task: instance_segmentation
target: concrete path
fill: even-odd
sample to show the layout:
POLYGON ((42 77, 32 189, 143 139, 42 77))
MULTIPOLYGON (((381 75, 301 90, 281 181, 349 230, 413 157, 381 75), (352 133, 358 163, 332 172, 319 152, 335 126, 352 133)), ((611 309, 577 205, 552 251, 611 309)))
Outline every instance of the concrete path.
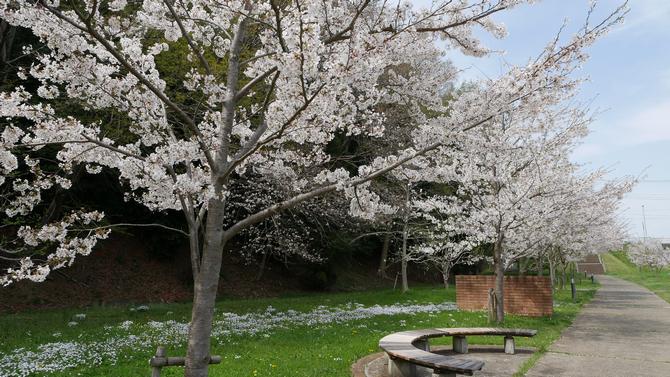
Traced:
POLYGON ((623 377, 642 376, 670 376, 670 304, 643 287, 620 279, 608 276, 598 276, 601 287, 592 301, 586 305, 570 327, 565 330, 560 338, 526 375, 534 377, 561 376, 579 377, 584 376, 619 376, 623 377))

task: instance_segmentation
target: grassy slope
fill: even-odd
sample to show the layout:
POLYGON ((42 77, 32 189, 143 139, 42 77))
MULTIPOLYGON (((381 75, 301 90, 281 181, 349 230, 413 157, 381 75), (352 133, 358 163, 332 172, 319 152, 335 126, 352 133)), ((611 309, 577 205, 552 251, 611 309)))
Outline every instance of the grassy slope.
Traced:
MULTIPOLYGON (((272 331, 269 337, 256 336, 248 337, 233 336, 224 342, 213 342, 214 353, 223 355, 223 364, 212 368, 211 376, 349 376, 351 364, 360 357, 377 351, 377 342, 383 335, 405 329, 454 326, 463 327, 487 326, 485 313, 452 311, 434 315, 430 314, 379 316, 368 319, 311 328, 297 324, 292 328, 272 331), (406 328, 401 325, 402 319, 406 321, 406 328)), ((148 312, 130 313, 126 307, 92 308, 86 311, 87 317, 79 326, 71 328, 66 326, 71 317, 82 310, 59 310, 6 315, 0 318, 0 352, 22 347, 32 348, 38 344, 55 341, 95 339, 100 336, 102 325, 116 325, 128 319, 138 322, 173 319, 185 322, 190 311, 187 304, 152 305, 148 312), (62 336, 56 339, 53 332, 61 332, 62 336)), ((317 294, 308 296, 249 300, 225 300, 218 303, 218 310, 242 313, 264 310, 269 304, 279 310, 291 309, 305 311, 320 305, 333 306, 351 302, 367 305, 414 301, 419 303, 455 301, 455 291, 431 287, 419 287, 404 295, 390 290, 337 294, 317 294)), ((556 311, 553 318, 527 318, 508 315, 505 326, 539 329, 536 338, 518 340, 518 346, 532 346, 544 351, 572 321, 583 303, 593 297, 595 286, 584 282, 578 304, 571 303, 569 289, 558 293, 556 311)), ((123 350, 116 366, 69 369, 51 376, 104 376, 133 377, 148 374, 147 361, 155 349, 123 350)), ((502 344, 499 337, 472 337, 471 344, 502 344)), ((163 376, 180 376, 180 368, 165 368, 163 376)), ((184 355, 184 348, 168 349, 168 355, 184 355)))
POLYGON ((607 273, 641 285, 652 291, 665 300, 670 302, 670 272, 667 268, 661 271, 652 271, 645 269, 640 270, 629 261, 624 253, 620 252, 605 254, 602 257, 607 269, 607 273))

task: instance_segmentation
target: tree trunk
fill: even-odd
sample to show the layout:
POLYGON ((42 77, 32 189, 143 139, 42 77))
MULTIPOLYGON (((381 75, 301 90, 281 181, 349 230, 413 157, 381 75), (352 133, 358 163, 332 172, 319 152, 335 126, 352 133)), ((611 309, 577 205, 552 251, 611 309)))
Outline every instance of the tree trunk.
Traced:
POLYGON ((408 291, 407 270, 408 257, 407 252, 407 244, 409 228, 409 212, 410 190, 410 186, 408 183, 406 186, 406 196, 403 220, 402 245, 401 271, 402 281, 402 291, 403 293, 408 291))
POLYGON ((9 74, 14 71, 7 63, 12 57, 12 49, 16 33, 16 27, 10 25, 4 20, 0 20, 0 74, 2 75, 0 78, 0 83, 4 83, 7 82, 9 74))
POLYGON ((443 281, 445 289, 449 289, 449 282, 450 272, 451 266, 444 264, 443 263, 442 269, 442 273, 443 281))
POLYGON ((185 362, 185 377, 207 377, 210 352, 210 339, 215 305, 223 252, 223 238, 224 202, 219 199, 211 199, 209 202, 201 264, 199 272, 195 282, 191 324, 189 330, 187 354, 185 362))
POLYGON ((555 271, 555 266, 554 262, 552 258, 549 258, 549 259, 550 279, 552 292, 555 290, 555 282, 556 278, 555 271))
POLYGON ((263 254, 263 255, 259 269, 258 273, 255 279, 255 281, 259 281, 261 280, 264 273, 267 262, 268 256, 268 254, 267 249, 263 254))
POLYGON ((563 262, 561 268, 562 272, 560 289, 562 290, 565 288, 567 279, 566 277, 566 273, 567 263, 563 262))
POLYGON ((537 271, 537 276, 543 276, 543 266, 542 255, 539 255, 537 259, 537 267, 536 265, 537 271))
POLYGON ((4 20, 0 18, 0 69, 4 71, 6 62, 11 59, 11 53, 16 31, 16 28, 8 23, 4 20))
POLYGON ((387 270, 387 263, 388 253, 390 244, 391 234, 384 234, 383 245, 381 255, 378 271, 377 272, 380 277, 384 278, 388 278, 386 270, 387 270))
POLYGON ((408 291, 407 265, 408 263, 407 249, 408 227, 407 219, 403 226, 403 239, 402 244, 401 267, 402 289, 403 293, 408 291))
POLYGON ((494 244, 494 263, 495 279, 496 321, 499 325, 504 322, 504 266, 502 256, 502 246, 504 234, 500 232, 494 244))

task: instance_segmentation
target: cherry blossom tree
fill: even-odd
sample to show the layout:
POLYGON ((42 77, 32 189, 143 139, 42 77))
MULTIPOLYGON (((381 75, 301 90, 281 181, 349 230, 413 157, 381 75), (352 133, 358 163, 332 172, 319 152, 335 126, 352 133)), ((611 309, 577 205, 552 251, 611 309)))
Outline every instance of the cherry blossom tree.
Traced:
POLYGON ((655 239, 648 239, 632 243, 628 247, 627 254, 632 263, 641 268, 646 267, 658 270, 670 266, 670 250, 665 249, 659 240, 655 239))
POLYGON ((445 288, 449 289, 449 280, 452 268, 457 264, 470 265, 484 259, 484 254, 472 252, 474 249, 486 243, 487 237, 475 227, 467 226, 467 220, 471 215, 468 207, 455 205, 450 201, 444 201, 442 196, 437 195, 415 203, 416 208, 429 223, 420 233, 419 240, 412 248, 412 253, 418 255, 418 259, 440 270, 445 288))
MULTIPOLYGON (((324 263, 327 259, 326 251, 328 234, 334 231, 356 228, 355 220, 348 214, 346 200, 342 196, 331 194, 301 204, 274 215, 259 223, 247 228, 238 235, 235 252, 239 253, 244 259, 246 263, 259 265, 256 280, 260 280, 270 261, 274 259, 288 265, 292 262, 324 263)), ((265 176, 241 176, 229 185, 227 217, 225 225, 230 225, 274 203, 282 201, 293 193, 284 191, 285 186, 265 176)))
MULTIPOLYGON (((552 91, 549 97, 539 96, 523 102, 469 132, 457 135, 458 147, 446 152, 438 166, 451 165, 455 167, 455 178, 459 183, 457 194, 447 200, 455 207, 468 208, 467 214, 458 220, 461 226, 492 245, 493 263, 495 274, 496 322, 504 321, 504 302, 503 281, 505 270, 514 262, 524 257, 537 256, 556 246, 551 232, 562 222, 570 232, 584 232, 581 228, 590 224, 578 223, 572 219, 579 215, 575 209, 590 211, 592 216, 603 216, 598 221, 610 222, 615 205, 631 184, 615 185, 613 190, 609 186, 595 194, 593 190, 593 179, 580 179, 577 173, 579 167, 569 161, 570 152, 587 132, 590 119, 587 112, 565 104, 574 96, 576 87, 569 81, 561 90, 552 91), (603 192, 603 212, 595 209, 600 202, 596 199, 603 192)), ((473 88, 472 93, 480 93, 479 88, 473 88)))
POLYGON ((630 191, 637 180, 631 177, 606 181, 606 184, 599 184, 607 179, 607 171, 601 169, 585 175, 573 175, 569 181, 573 187, 568 194, 554 198, 552 216, 548 219, 546 236, 541 247, 546 250, 543 254, 548 260, 552 282, 556 281, 556 266, 562 266, 563 279, 561 285, 565 284, 565 270, 568 264, 576 262, 591 254, 597 254, 620 248, 627 233, 625 225, 618 217, 620 199, 630 191))
MULTIPOLYGON (((147 0, 139 3, 122 0, 61 2, 57 0, 0 0, 0 17, 9 24, 31 30, 47 48, 30 52, 38 61, 18 74, 32 77, 40 83, 35 95, 20 86, 0 97, 0 116, 3 120, 0 155, 1 183, 8 217, 31 212, 49 187, 69 188, 68 174, 80 165, 93 175, 103 168, 115 170, 127 191, 127 197, 155 211, 176 210, 183 212, 188 229, 173 229, 189 236, 194 280, 194 299, 188 341, 185 376, 207 376, 210 340, 223 249, 235 235, 279 213, 321 195, 338 191, 352 200, 352 212, 376 211, 380 205, 379 196, 369 190, 371 181, 413 159, 450 148, 450 137, 496 121, 516 108, 531 109, 562 98, 579 83, 568 75, 587 57, 583 51, 626 13, 622 7, 598 25, 587 27, 565 44, 551 43, 540 57, 524 67, 511 67, 508 74, 456 99, 446 109, 435 91, 437 84, 449 81, 457 70, 430 70, 425 64, 445 54, 435 43, 440 38, 447 48, 481 56, 488 52, 473 35, 475 25, 501 38, 505 30, 489 18, 526 0, 438 1, 426 9, 415 9, 408 3, 393 4, 369 1, 195 1, 147 0), (382 136, 386 123, 377 106, 402 103, 414 118, 413 145, 373 160, 353 171, 332 167, 325 147, 338 134, 382 136), (290 195, 227 225, 230 184, 248 171, 283 182, 290 195), (121 140, 101 131, 111 126, 51 105, 65 98, 83 112, 112 111, 122 118, 130 138, 121 140), (188 47, 190 70, 167 76, 156 67, 156 57, 179 45, 188 47), (42 169, 43 161, 33 157, 46 146, 57 147, 56 170, 42 169), (389 74, 389 66, 425 67, 422 77, 389 74), (183 83, 176 94, 166 91, 166 80, 183 83), (30 175, 19 179, 12 176, 20 166, 29 166, 30 175), (378 86, 382 75, 394 85, 378 86), (429 120, 426 114, 445 114, 429 120)), ((49 243, 57 249, 41 264, 26 258, 2 279, 3 285, 19 279, 43 280, 49 271, 70 264, 76 256, 89 254, 96 241, 107 236, 110 228, 94 224, 102 220, 101 212, 75 212, 40 228, 22 227, 17 234, 26 244, 49 243)))

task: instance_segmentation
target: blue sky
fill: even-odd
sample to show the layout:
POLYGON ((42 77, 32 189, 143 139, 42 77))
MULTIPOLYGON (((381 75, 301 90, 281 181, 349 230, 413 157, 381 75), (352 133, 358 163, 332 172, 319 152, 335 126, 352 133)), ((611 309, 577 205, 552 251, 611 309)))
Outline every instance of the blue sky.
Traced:
MULTIPOLYGON (((602 166, 610 168, 612 177, 625 175, 644 176, 643 181, 624 199, 620 216, 628 222, 631 236, 642 236, 642 206, 645 206, 648 236, 670 238, 670 119, 670 0, 629 0, 630 11, 624 24, 619 26, 589 50, 590 58, 579 73, 591 80, 582 86, 580 101, 592 101, 591 109, 599 111, 591 133, 573 155, 573 160, 590 169, 602 166)), ((499 76, 506 64, 525 64, 529 58, 536 56, 567 19, 566 37, 582 26, 589 6, 588 0, 544 0, 531 6, 525 5, 495 16, 496 20, 506 25, 509 34, 505 39, 497 40, 481 33, 482 39, 489 48, 505 52, 484 58, 474 58, 452 53, 448 56, 459 67, 470 67, 462 74, 462 79, 474 79, 499 76)), ((623 2, 618 0, 600 0, 592 22, 599 20, 623 2)), ((417 5, 429 4, 431 0, 413 0, 417 5)))

